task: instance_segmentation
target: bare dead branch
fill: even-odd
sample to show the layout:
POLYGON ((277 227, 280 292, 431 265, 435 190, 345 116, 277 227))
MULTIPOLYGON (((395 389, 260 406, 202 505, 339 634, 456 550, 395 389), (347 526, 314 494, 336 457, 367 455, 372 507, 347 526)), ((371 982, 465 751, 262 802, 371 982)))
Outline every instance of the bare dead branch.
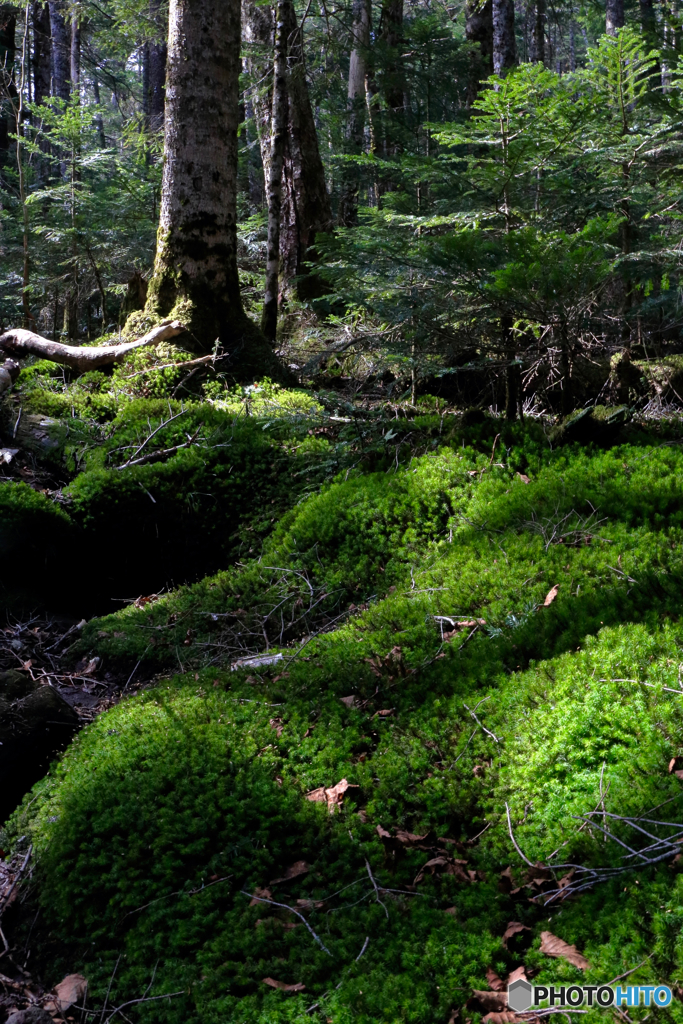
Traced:
POLYGON ((129 353, 141 347, 157 345, 161 342, 184 333, 185 329, 179 321, 173 321, 158 325, 141 338, 125 344, 94 347, 82 347, 70 346, 52 341, 25 329, 18 328, 7 332, 0 336, 0 351, 16 358, 25 358, 32 355, 67 366, 83 372, 122 361, 129 353))

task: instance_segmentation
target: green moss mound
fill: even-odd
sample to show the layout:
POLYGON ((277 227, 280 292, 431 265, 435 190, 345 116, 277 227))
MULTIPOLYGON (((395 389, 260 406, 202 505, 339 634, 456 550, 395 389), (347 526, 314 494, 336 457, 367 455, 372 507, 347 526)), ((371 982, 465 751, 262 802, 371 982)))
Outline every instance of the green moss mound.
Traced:
MULTIPOLYGON (((460 651, 424 669, 419 679, 384 679, 352 708, 338 698, 345 681, 317 676, 304 664, 283 676, 206 672, 176 680, 109 712, 77 738, 61 765, 17 815, 14 828, 37 844, 41 901, 51 937, 42 941, 44 962, 55 975, 77 962, 101 998, 118 957, 115 999, 133 998, 147 984, 156 965, 154 992, 186 991, 182 998, 141 1010, 141 1021, 296 1020, 316 1001, 325 1015, 350 1021, 446 1021, 485 980, 489 966, 502 975, 523 961, 543 982, 602 981, 641 963, 635 982, 676 984, 683 966, 670 926, 683 915, 683 888, 672 861, 624 875, 575 900, 545 908, 528 900, 538 893, 534 877, 512 847, 504 808, 509 802, 517 840, 529 858, 546 860, 563 843, 561 860, 603 867, 622 863, 623 848, 573 817, 594 810, 604 792, 606 811, 639 817, 668 800, 667 820, 675 820, 683 794, 668 762, 682 752, 680 702, 665 687, 676 683, 683 632, 676 624, 651 632, 641 625, 603 629, 584 649, 510 675, 503 670, 476 688, 462 675, 460 651), (540 953, 540 932, 547 930, 578 946, 592 965, 585 975, 540 953), (343 778, 354 784, 333 816, 305 794, 343 778), (501 941, 509 920, 522 921, 530 930, 521 947, 501 941), (307 989, 276 993, 263 982, 268 977, 307 989), (475 727, 467 709, 486 698, 477 711, 489 733, 475 727), (289 909, 252 901, 253 895, 300 911, 312 931, 289 909), (377 714, 390 695, 393 714, 377 714), (413 837, 392 839, 402 827, 413 837), (367 868, 382 890, 375 893, 367 868)), ((682 1019, 676 1004, 663 1017, 682 1019)))

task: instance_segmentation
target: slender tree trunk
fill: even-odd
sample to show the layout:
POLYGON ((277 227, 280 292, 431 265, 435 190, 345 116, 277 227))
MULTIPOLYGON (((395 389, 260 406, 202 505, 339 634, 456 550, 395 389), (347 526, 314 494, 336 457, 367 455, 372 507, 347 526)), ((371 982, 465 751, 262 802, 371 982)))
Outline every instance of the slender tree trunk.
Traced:
POLYGON ((514 0, 493 0, 492 5, 493 37, 493 64, 495 74, 503 77, 516 63, 515 25, 514 14, 514 0))
POLYGON ((404 84, 400 58, 400 49, 403 38, 403 0, 383 0, 379 36, 385 48, 384 66, 381 83, 381 89, 387 110, 387 115, 384 120, 383 143, 383 152, 385 157, 395 156, 401 150, 400 130, 404 105, 404 84))
POLYGON ((52 59, 51 96, 68 102, 70 95, 69 80, 70 82, 71 40, 70 33, 64 16, 65 6, 64 0, 49 0, 49 6, 51 33, 51 55, 52 59))
POLYGON ((33 57, 32 61, 34 102, 40 105, 50 94, 50 66, 51 62, 50 51, 51 41, 49 9, 45 3, 35 1, 32 6, 33 40, 33 57))
POLYGON ((0 9, 0 125, 0 166, 5 167, 11 160, 10 150, 15 148, 9 137, 16 132, 16 121, 15 106, 17 95, 14 69, 16 46, 15 40, 16 32, 16 8, 3 5, 0 9))
POLYGON ((546 4, 545 0, 537 0, 532 10, 532 26, 530 38, 529 55, 530 62, 535 62, 543 64, 545 60, 545 38, 546 16, 546 4))
POLYGON ((334 226, 313 112, 306 82, 303 43, 292 0, 282 0, 289 53, 287 146, 285 152, 285 200, 283 206, 280 249, 282 260, 283 286, 293 278, 297 277, 297 295, 302 299, 318 297, 325 287, 318 276, 309 272, 305 262, 314 258, 314 245, 316 234, 330 232, 334 226))
MULTIPOLYGON (((370 44, 371 20, 371 8, 369 0, 354 0, 353 12, 354 16, 352 32, 353 42, 350 56, 348 86, 348 110, 349 120, 347 152, 351 155, 360 155, 363 149, 366 101, 367 56, 370 44)), ((360 184, 358 168, 352 164, 347 164, 344 170, 342 189, 339 204, 338 221, 341 226, 354 226, 357 222, 360 184)))
POLYGON ((624 0, 606 0, 606 28, 605 30, 608 35, 615 36, 625 23, 624 12, 624 0))
POLYGON ((22 326, 27 329, 34 318, 30 310, 29 297, 30 275, 29 228, 29 215, 27 203, 24 156, 22 151, 24 112, 24 98, 28 67, 28 49, 30 25, 29 11, 27 6, 25 13, 25 20, 23 28, 18 99, 16 142, 16 157, 18 177, 19 195, 22 211, 22 236, 23 258, 22 289, 22 303, 23 317, 22 326))
POLYGON ((242 378, 265 373, 282 380, 286 375, 261 332, 243 311, 236 256, 237 133, 239 109, 240 35, 240 0, 170 0, 163 183, 157 251, 146 309, 151 315, 172 316, 182 320, 196 349, 209 353, 217 342, 230 357, 232 372, 242 378))
MULTIPOLYGON (((95 117, 95 124, 97 131, 99 144, 102 149, 106 148, 106 139, 103 119, 101 113, 98 112, 95 117)), ((93 91, 93 95, 97 106, 101 106, 101 101, 99 83, 96 72, 92 79, 93 91)))
POLYGON ((73 14, 71 25, 70 52, 70 85, 72 94, 78 101, 79 95, 81 59, 81 26, 77 14, 73 14))
POLYGON ((469 108, 477 97, 481 82, 490 76, 493 72, 493 33, 492 0, 487 0, 483 3, 473 0, 466 8, 466 24, 465 28, 467 41, 478 46, 478 50, 473 50, 470 54, 470 65, 468 77, 467 104, 469 108))
POLYGON ((269 176, 267 184, 268 212, 268 231, 265 293, 261 327, 266 338, 274 344, 276 337, 279 295, 280 241, 280 223, 282 208, 282 179, 288 104, 287 99, 287 27, 285 21, 284 0, 278 0, 275 40, 273 98, 269 176))
POLYGON ((158 131, 163 127, 164 117, 166 74, 167 57, 166 28, 163 19, 160 0, 150 0, 150 16, 158 26, 159 39, 150 41, 147 45, 147 69, 148 73, 147 92, 148 122, 151 130, 158 131))
POLYGON ((263 167, 264 181, 266 185, 269 179, 270 151, 271 147, 272 91, 272 70, 275 24, 273 16, 273 9, 269 6, 258 5, 251 0, 243 0, 244 39, 247 46, 244 69, 254 83, 250 89, 249 97, 252 107, 263 167))

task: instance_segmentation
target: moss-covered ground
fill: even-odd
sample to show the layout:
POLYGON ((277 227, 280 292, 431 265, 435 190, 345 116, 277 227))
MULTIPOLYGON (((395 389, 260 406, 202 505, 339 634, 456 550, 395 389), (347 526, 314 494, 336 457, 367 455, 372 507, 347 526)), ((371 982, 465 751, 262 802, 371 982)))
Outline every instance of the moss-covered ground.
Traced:
MULTIPOLYGON (((73 656, 96 655, 125 671, 138 664, 157 681, 84 729, 7 825, 7 838, 19 849, 34 844, 35 880, 15 928, 31 935, 33 962, 49 983, 77 969, 89 977, 91 1005, 119 1005, 147 994, 176 996, 130 1007, 131 1019, 165 1024, 439 1022, 480 1020, 490 1007, 472 994, 521 965, 539 982, 608 982, 631 970, 630 983, 683 985, 683 879, 674 847, 661 847, 683 807, 683 432, 675 421, 644 429, 607 414, 581 422, 589 443, 539 421, 507 426, 488 417, 447 415, 437 408, 406 418, 267 388, 263 392, 210 392, 183 405, 169 396, 135 396, 113 410, 72 416, 77 443, 62 435, 52 454, 65 478, 59 505, 33 493, 27 506, 76 532, 75 548, 113 538, 97 557, 144 559, 154 513, 170 559, 180 538, 196 535, 202 560, 186 586, 88 622, 73 656), (542 931, 576 946, 590 963, 585 971, 540 952, 542 931), (266 651, 278 661, 240 666, 237 661, 266 651), (577 891, 587 868, 597 871, 589 887, 577 891), (655 858, 642 827, 660 838, 655 858), (144 446, 156 425, 180 413, 144 446)), ((657 1018, 683 1021, 683 1004, 676 998, 657 1018)), ((645 1020, 652 1010, 628 1009, 629 1021, 645 1020)), ((20 495, 18 483, 4 483, 0 495, 20 495)), ((63 411, 50 407, 65 432, 63 411)))

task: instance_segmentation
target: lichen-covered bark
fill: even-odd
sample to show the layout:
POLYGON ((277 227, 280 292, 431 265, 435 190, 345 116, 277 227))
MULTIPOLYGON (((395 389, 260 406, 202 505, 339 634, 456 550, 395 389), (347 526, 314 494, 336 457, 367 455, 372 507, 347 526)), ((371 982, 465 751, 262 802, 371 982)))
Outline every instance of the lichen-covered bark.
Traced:
POLYGON ((278 372, 278 366, 263 335, 244 312, 241 300, 236 257, 236 221, 238 82, 240 63, 240 0, 170 0, 164 159, 161 206, 156 258, 147 305, 150 314, 175 317, 186 324, 194 348, 201 352, 211 351, 216 342, 231 356, 236 376, 278 372))
POLYGON ((495 75, 503 76, 516 64, 515 20, 514 0, 492 0, 493 42, 493 63, 495 75))

